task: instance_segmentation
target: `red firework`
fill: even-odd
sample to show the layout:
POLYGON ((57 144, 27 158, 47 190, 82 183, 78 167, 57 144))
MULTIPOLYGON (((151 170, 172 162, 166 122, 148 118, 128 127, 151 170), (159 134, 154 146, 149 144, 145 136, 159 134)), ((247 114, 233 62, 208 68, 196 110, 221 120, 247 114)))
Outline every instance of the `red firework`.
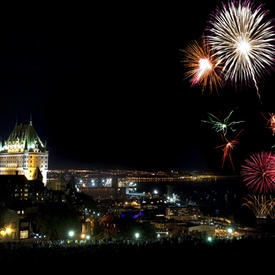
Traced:
POLYGON ((245 182, 247 187, 255 192, 263 193, 267 193, 271 192, 275 190, 275 158, 271 152, 262 152, 256 153, 251 155, 250 158, 245 160, 245 164, 241 168, 241 176, 243 177, 243 181, 245 182))
POLYGON ((273 135, 275 134, 275 115, 273 114, 271 114, 269 120, 269 127, 272 131, 273 135))
POLYGON ((232 151, 237 144, 239 144, 239 142, 238 138, 240 134, 243 130, 241 130, 233 139, 229 141, 226 137, 226 136, 223 135, 222 138, 225 143, 221 145, 216 147, 216 149, 218 148, 222 148, 223 152, 222 164, 222 168, 224 167, 225 159, 228 157, 231 164, 233 170, 235 169, 233 163, 232 157, 231 155, 232 151))
POLYGON ((273 136, 275 133, 275 114, 271 113, 268 113, 268 117, 267 118, 264 114, 263 117, 266 119, 267 123, 267 128, 271 129, 272 131, 273 136))

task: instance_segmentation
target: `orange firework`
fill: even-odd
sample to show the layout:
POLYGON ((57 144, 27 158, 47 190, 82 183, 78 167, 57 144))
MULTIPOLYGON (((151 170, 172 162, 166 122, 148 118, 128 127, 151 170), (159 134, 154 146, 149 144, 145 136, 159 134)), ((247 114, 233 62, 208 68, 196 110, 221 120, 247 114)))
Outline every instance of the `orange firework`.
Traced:
POLYGON ((194 41, 188 45, 186 49, 183 50, 184 56, 183 62, 187 70, 186 74, 186 78, 190 79, 191 83, 191 86, 197 85, 201 86, 203 92, 208 85, 211 92, 213 89, 217 90, 222 84, 222 80, 221 76, 222 66, 219 60, 213 56, 213 52, 210 48, 206 40, 203 38, 201 43, 194 41))
POLYGON ((254 213, 257 218, 266 218, 269 216, 272 218, 274 218, 274 210, 275 202, 274 198, 270 195, 269 196, 261 194, 262 195, 249 195, 248 197, 244 198, 245 202, 241 205, 244 206, 245 206, 251 209, 254 213))

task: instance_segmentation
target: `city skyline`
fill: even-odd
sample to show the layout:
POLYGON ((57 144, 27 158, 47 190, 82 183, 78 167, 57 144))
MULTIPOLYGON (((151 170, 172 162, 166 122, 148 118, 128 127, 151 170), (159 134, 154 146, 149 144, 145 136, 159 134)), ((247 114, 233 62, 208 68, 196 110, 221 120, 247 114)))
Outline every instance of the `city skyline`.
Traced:
POLYGON ((38 270, 76 269, 78 273, 85 269, 95 269, 124 271, 127 264, 157 273, 166 263, 169 268, 201 269, 204 273, 209 270, 249 268, 252 262, 263 268, 269 266, 275 235, 275 92, 273 83, 275 78, 275 5, 271 0, 227 0, 209 1, 183 1, 177 3, 103 2, 76 3, 32 5, 25 3, 23 8, 3 9, 1 14, 0 73, 1 106, 0 117, 0 262, 11 268, 38 270))

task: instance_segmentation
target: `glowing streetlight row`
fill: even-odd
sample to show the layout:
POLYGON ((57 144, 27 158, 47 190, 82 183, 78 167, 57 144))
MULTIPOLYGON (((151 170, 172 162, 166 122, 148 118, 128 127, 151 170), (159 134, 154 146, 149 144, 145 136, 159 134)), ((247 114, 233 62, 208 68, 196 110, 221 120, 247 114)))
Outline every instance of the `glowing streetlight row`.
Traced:
MULTIPOLYGON (((91 236, 90 238, 90 235, 83 233, 81 233, 80 238, 83 239, 90 240, 91 236)), ((68 235, 71 239, 72 238, 75 236, 75 231, 71 230, 69 232, 68 230, 68 235)))
MULTIPOLYGON (((80 237, 82 240, 87 239, 85 240, 90 240, 90 235, 83 233, 81 233, 80 237)), ((72 238, 75 236, 75 231, 71 230, 69 232, 68 230, 68 235, 71 239, 72 238)), ((135 232, 134 234, 134 238, 137 240, 140 239, 141 235, 139 232, 135 232)), ((228 227, 230 228, 227 228, 227 233, 229 234, 233 234, 234 231, 232 227, 228 227)), ((212 242, 213 241, 213 237, 212 236, 208 236, 207 239, 208 242, 212 242)), ((158 232, 157 237, 158 238, 162 237, 161 236, 158 232)), ((168 232, 166 232, 166 235, 168 235, 168 232)))

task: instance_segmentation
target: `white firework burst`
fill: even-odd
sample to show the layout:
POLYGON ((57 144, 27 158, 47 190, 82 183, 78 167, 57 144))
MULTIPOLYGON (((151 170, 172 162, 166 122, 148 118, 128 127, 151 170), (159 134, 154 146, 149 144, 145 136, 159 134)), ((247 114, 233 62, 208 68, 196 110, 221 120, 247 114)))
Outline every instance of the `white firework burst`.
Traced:
POLYGON ((274 63, 275 52, 274 43, 275 39, 274 28, 271 21, 266 19, 267 11, 263 10, 261 6, 256 7, 249 1, 241 2, 243 1, 234 2, 232 1, 227 4, 223 4, 222 9, 217 9, 210 22, 208 29, 209 33, 208 37, 210 45, 214 48, 216 56, 222 60, 224 66, 223 69, 224 76, 226 81, 231 80, 234 84, 241 83, 248 84, 252 81, 256 87, 258 96, 260 97, 257 81, 263 77, 264 73, 270 69, 274 63))

